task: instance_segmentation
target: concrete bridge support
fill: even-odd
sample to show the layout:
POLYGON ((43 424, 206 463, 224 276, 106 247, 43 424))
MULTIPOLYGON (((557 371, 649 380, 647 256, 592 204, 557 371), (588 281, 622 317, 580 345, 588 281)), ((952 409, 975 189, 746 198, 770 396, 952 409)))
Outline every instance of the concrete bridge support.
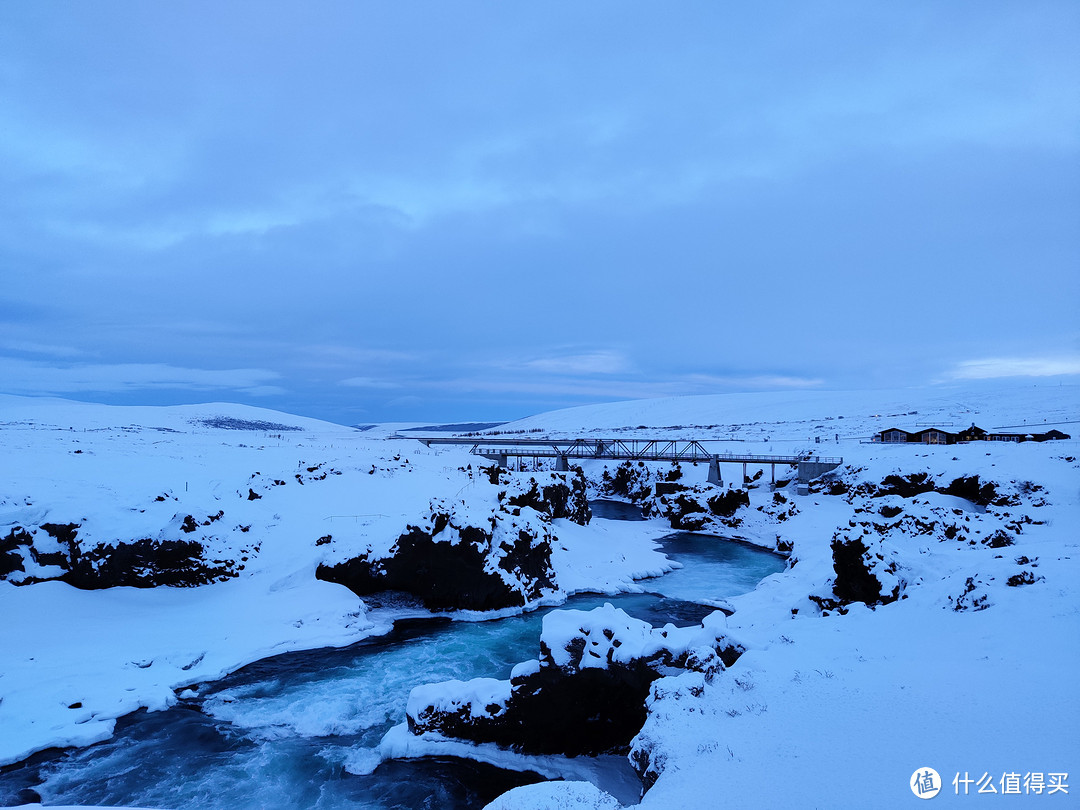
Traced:
POLYGON ((835 463, 814 461, 800 461, 797 466, 797 493, 801 495, 809 494, 809 484, 811 480, 820 476, 840 466, 840 461, 835 463))
POLYGON ((707 482, 713 484, 720 486, 723 484, 722 477, 720 472, 719 461, 718 457, 712 456, 709 463, 707 482))
POLYGON ((569 467, 567 457, 564 455, 558 455, 556 459, 555 470, 561 472, 565 472, 569 470, 569 467))

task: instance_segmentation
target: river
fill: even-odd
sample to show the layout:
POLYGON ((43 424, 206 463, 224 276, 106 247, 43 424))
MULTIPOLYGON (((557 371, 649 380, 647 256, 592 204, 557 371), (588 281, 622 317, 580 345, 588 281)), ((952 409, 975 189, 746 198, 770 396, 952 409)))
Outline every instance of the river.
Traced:
MULTIPOLYGON (((508 678, 513 664, 536 657, 543 609, 528 614, 484 622, 452 621, 445 617, 397 621, 391 633, 342 648, 290 653, 256 662, 223 679, 183 692, 179 704, 163 713, 140 711, 119 720, 112 740, 85 748, 44 752, 0 771, 0 806, 28 802, 235 810, 247 808, 478 808, 511 787, 543 779, 536 773, 521 773, 454 758, 380 761, 376 748, 386 730, 402 721, 409 690, 423 683, 478 677, 508 678)), ((745 544, 703 535, 675 533, 660 540, 666 554, 684 565, 674 572, 642 583, 651 593, 614 596, 578 595, 561 607, 587 610, 609 602, 652 624, 692 625, 714 609, 706 603, 750 591, 761 579, 785 567, 783 557, 745 544)), ((624 756, 584 761, 589 778, 627 804, 636 800, 640 786, 624 756)), ((640 519, 640 510, 625 503, 593 502, 594 516, 604 519, 640 519)))

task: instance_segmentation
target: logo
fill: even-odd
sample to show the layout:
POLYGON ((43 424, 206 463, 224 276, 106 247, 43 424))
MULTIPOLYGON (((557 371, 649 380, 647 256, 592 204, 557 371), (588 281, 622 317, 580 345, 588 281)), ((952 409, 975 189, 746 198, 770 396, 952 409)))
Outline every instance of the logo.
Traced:
POLYGON ((909 784, 914 795, 921 799, 929 799, 935 797, 942 787, 941 779, 937 771, 928 767, 919 767, 911 776, 909 784))

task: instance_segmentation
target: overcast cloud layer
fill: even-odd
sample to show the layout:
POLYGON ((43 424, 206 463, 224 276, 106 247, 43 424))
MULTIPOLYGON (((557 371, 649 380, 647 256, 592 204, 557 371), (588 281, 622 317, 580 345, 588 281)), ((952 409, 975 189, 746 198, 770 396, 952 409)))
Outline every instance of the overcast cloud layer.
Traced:
POLYGON ((5 0, 0 18, 0 391, 121 402, 243 401, 340 421, 498 419, 599 400, 741 390, 863 387, 1080 373, 1080 5, 1074 2, 734 3, 704 2, 153 3, 5 0))

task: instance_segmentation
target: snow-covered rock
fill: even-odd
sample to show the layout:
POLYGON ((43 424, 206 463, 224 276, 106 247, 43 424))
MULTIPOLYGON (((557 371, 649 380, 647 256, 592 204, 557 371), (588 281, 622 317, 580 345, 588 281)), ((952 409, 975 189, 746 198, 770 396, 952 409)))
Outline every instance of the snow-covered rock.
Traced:
POLYGON ((653 682, 668 675, 691 671, 706 681, 738 658, 743 648, 727 636, 722 612, 711 614, 699 627, 653 627, 608 604, 590 611, 553 610, 544 617, 539 659, 517 665, 508 681, 480 679, 426 685, 412 690, 407 709, 409 731, 416 735, 430 735, 493 743, 529 753, 598 754, 626 749, 646 718, 645 702, 653 682))

